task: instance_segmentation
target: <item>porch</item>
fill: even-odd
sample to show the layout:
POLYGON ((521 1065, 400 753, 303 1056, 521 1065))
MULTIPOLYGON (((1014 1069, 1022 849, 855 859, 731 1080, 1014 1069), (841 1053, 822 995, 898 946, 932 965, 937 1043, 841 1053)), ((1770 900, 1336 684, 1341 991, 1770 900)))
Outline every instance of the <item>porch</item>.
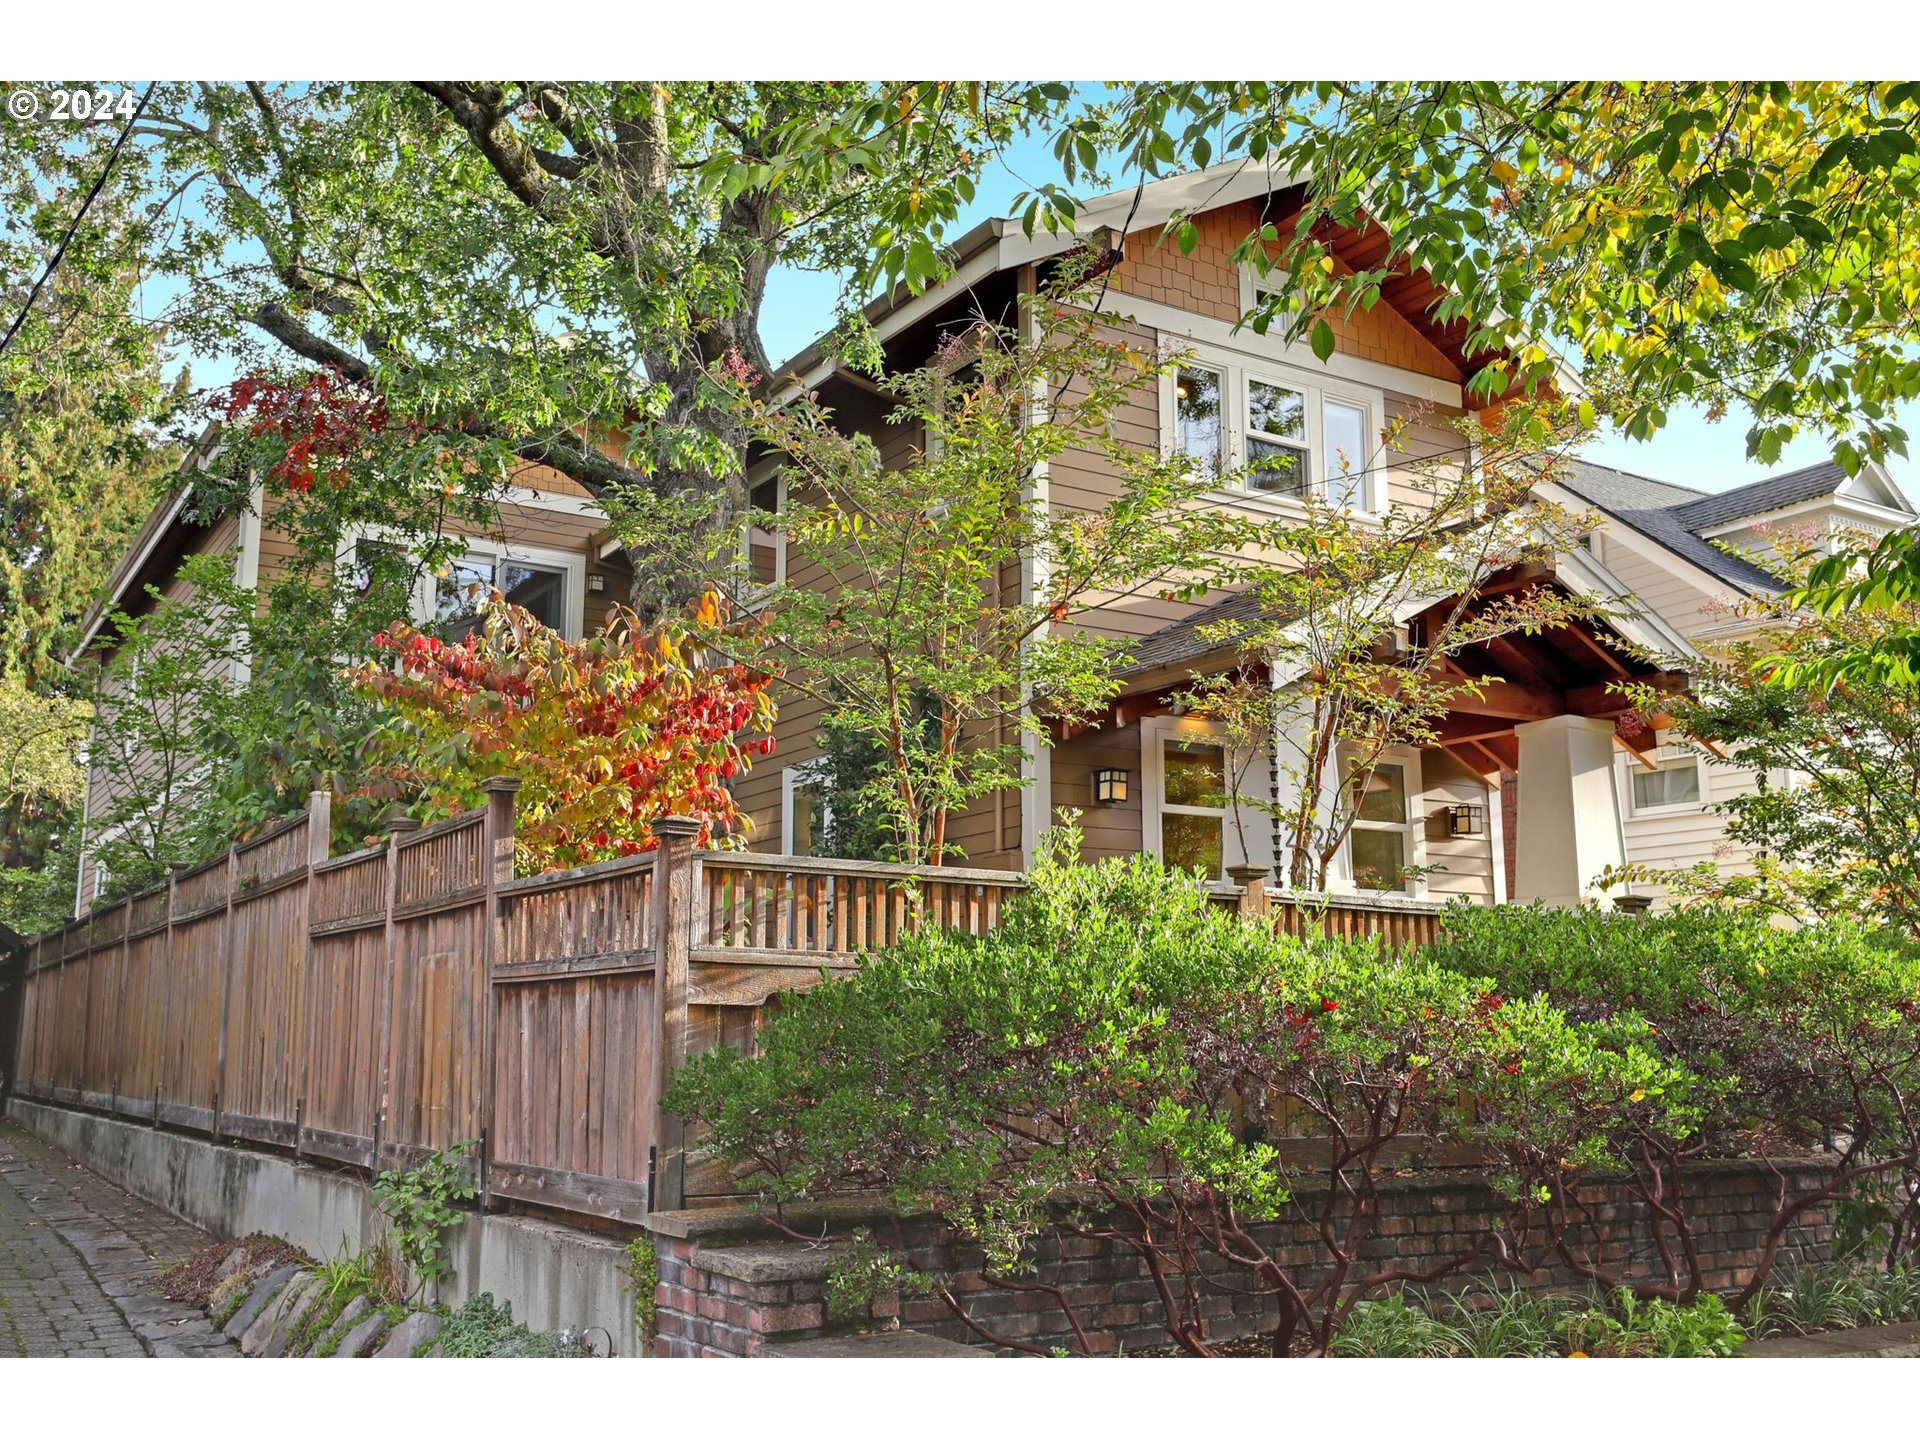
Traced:
MULTIPOLYGON (((1687 655, 1687 644, 1582 555, 1504 571, 1472 598, 1471 607, 1485 607, 1526 586, 1552 585, 1605 598, 1606 618, 1491 639, 1433 663, 1455 679, 1474 679, 1481 693, 1458 696, 1429 746, 1394 748, 1371 774, 1351 829, 1331 864, 1325 888, 1330 896, 1435 901, 1578 903, 1597 894, 1594 878, 1626 859, 1621 763, 1658 770, 1656 738, 1670 717, 1638 713, 1616 686, 1634 683, 1668 695, 1685 690, 1687 675, 1658 657, 1687 655)), ((1181 697, 1196 677, 1246 665, 1244 654, 1208 644, 1202 633, 1223 621, 1252 619, 1252 596, 1235 595, 1140 641, 1122 693, 1098 722, 1062 732, 1047 758, 1049 809, 1078 809, 1086 858, 1144 852, 1225 879, 1286 877, 1288 858, 1273 819, 1243 797, 1290 799, 1283 735, 1262 751, 1235 750, 1220 724, 1183 711, 1181 697)), ((1418 636, 1423 621, 1456 602, 1451 596, 1407 615, 1405 632, 1418 636)))

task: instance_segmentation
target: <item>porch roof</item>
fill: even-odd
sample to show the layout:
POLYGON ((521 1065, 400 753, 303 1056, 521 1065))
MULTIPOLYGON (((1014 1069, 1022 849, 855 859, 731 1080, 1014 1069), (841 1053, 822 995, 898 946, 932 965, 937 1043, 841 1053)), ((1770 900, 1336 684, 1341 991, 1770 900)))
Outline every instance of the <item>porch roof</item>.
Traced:
MULTIPOLYGON (((1480 592, 1485 599, 1543 583, 1607 603, 1605 618, 1571 623, 1535 634, 1510 633, 1471 647, 1440 664, 1459 674, 1486 682, 1482 696, 1461 696, 1440 728, 1439 745, 1480 774, 1517 768, 1516 725, 1569 714, 1601 719, 1618 718, 1635 708, 1611 686, 1623 682, 1643 683, 1670 694, 1686 689, 1685 662, 1696 653, 1683 637, 1632 598, 1599 564, 1583 553, 1558 557, 1554 564, 1517 567, 1493 578, 1480 592)), ((1118 723, 1166 709, 1183 676, 1216 672, 1246 661, 1241 646, 1210 643, 1201 632, 1214 625, 1271 619, 1256 593, 1240 592, 1145 637, 1121 676, 1124 688, 1109 717, 1118 723)), ((1395 612, 1403 623, 1452 602, 1453 597, 1412 597, 1395 612)), ((1652 747, 1652 730, 1628 727, 1617 737, 1622 747, 1645 758, 1652 747)), ((1285 684, 1292 676, 1273 672, 1274 683, 1285 684)))

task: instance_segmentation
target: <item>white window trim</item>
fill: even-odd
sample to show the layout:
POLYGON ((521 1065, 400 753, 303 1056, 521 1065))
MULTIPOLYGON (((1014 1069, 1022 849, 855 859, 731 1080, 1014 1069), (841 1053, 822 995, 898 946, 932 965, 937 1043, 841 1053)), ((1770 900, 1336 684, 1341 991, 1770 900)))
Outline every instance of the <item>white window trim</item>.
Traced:
MULTIPOLYGON (((481 537, 451 535, 443 537, 465 545, 459 558, 483 559, 496 566, 504 561, 516 561, 562 572, 561 636, 570 641, 578 641, 585 635, 586 556, 581 552, 553 550, 481 537)), ((358 544, 365 541, 407 546, 409 542, 401 533, 382 526, 352 526, 343 534, 336 556, 336 566, 354 566, 358 544)), ((437 579, 429 572, 415 579, 409 621, 416 626, 426 624, 434 615, 437 579)))
POLYGON ((1685 755, 1672 755, 1656 764, 1662 771, 1685 762, 1695 766, 1699 794, 1697 799, 1661 805, 1642 806, 1635 804, 1633 774, 1646 768, 1635 755, 1623 752, 1616 760, 1623 817, 1627 819, 1655 818, 1707 814, 1712 804, 1708 797, 1707 770, 1703 757, 1696 749, 1685 755))
POLYGON ((1428 887, 1424 873, 1428 862, 1424 779, 1419 751, 1410 748, 1394 747, 1382 752, 1377 764, 1401 766, 1405 782, 1406 822, 1398 823, 1355 820, 1334 861, 1345 893, 1370 896, 1398 896, 1417 899, 1426 897, 1428 887), (1406 865, 1415 873, 1406 887, 1388 890, 1359 887, 1355 879, 1352 852, 1352 834, 1361 829, 1402 833, 1406 840, 1406 865))
MULTIPOLYGON (((765 583, 756 582, 752 572, 751 542, 753 527, 750 523, 743 527, 741 541, 741 583, 739 592, 742 604, 749 609, 759 608, 774 588, 785 584, 788 578, 788 539, 784 530, 772 529, 774 560, 772 581, 765 583)), ((773 475, 766 474, 766 466, 760 466, 758 479, 751 471, 747 477, 747 493, 750 501, 752 493, 771 479, 776 488, 774 510, 776 514, 784 514, 788 504, 788 481, 784 471, 776 469, 773 475)))
MULTIPOLYGON (((1247 462, 1250 381, 1257 380, 1293 390, 1305 396, 1307 461, 1317 489, 1327 482, 1324 406, 1329 400, 1362 410, 1364 434, 1377 438, 1384 428, 1385 404, 1383 391, 1274 360, 1250 357, 1203 344, 1188 346, 1183 362, 1221 376, 1222 408, 1222 467, 1229 473, 1238 473, 1247 462)), ((1220 485, 1212 494, 1221 501, 1298 517, 1306 514, 1305 506, 1293 497, 1250 489, 1237 485, 1220 485)), ((1178 450, 1177 369, 1161 376, 1159 388, 1160 431, 1162 455, 1171 458, 1178 450)), ((1370 455, 1362 457, 1364 503, 1353 512, 1365 516, 1379 516, 1387 509, 1387 466, 1370 455)))
MULTIPOLYGON (((781 855, 796 856, 793 846, 795 832, 795 791, 802 788, 824 788, 823 779, 818 773, 813 760, 794 762, 781 771, 781 855)), ((819 802, 820 807, 831 813, 824 793, 819 802)))

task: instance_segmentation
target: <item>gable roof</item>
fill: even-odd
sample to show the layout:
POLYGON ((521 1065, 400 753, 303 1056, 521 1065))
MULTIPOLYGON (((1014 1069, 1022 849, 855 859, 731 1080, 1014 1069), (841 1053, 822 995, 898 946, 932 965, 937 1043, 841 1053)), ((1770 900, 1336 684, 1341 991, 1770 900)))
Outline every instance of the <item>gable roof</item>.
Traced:
MULTIPOLYGON (((1587 553, 1576 551, 1555 558, 1554 581, 1571 593, 1596 600, 1607 608, 1603 623, 1625 641, 1652 655, 1693 656, 1695 647, 1587 553)), ((1185 618, 1150 633, 1136 643, 1128 663, 1115 673, 1125 682, 1154 672, 1187 665, 1238 648, 1206 640, 1201 631, 1230 622, 1286 621, 1293 618, 1268 609, 1257 591, 1247 590, 1228 595, 1185 618)), ((1403 622, 1446 597, 1439 595, 1410 595, 1395 607, 1396 623, 1403 622)), ((1275 672, 1274 683, 1286 683, 1299 673, 1275 672)))
POLYGON ((1756 565, 1717 547, 1706 534, 1829 496, 1913 515, 1915 509, 1895 482, 1880 468, 1871 464, 1852 477, 1836 461, 1828 460, 1712 494, 1576 459, 1557 480, 1565 489, 1724 583, 1744 591, 1780 592, 1780 583, 1756 565))
MULTIPOLYGON (((1607 515, 1737 590, 1778 593, 1780 584, 1756 564, 1724 551, 1696 533, 1696 527, 1683 517, 1683 512, 1704 501, 1722 499, 1695 489, 1657 481, 1581 460, 1572 460, 1556 479, 1561 486, 1607 515)), ((1770 484, 1793 477, 1776 477, 1770 484)))
MULTIPOLYGON (((1018 218, 1000 217, 983 220, 948 246, 951 276, 916 296, 901 287, 868 303, 863 314, 883 342, 929 311, 964 296, 985 277, 1056 257, 1085 245, 1118 241, 1123 255, 1127 235, 1140 236, 1163 227, 1176 215, 1195 215, 1273 196, 1280 202, 1264 218, 1278 225, 1297 212, 1306 182, 1266 161, 1243 157, 1204 168, 1123 187, 1086 201, 1076 212, 1072 229, 1053 232, 1037 224, 1031 236, 1018 218)), ((1462 385, 1496 357, 1492 351, 1468 354, 1471 328, 1462 317, 1440 318, 1437 307, 1445 293, 1422 268, 1402 268, 1382 285, 1379 296, 1458 370, 1462 385)), ((1357 269, 1379 265, 1391 248, 1385 231, 1370 221, 1327 237, 1328 248, 1343 263, 1357 269)), ((773 370, 779 388, 812 388, 837 368, 828 333, 773 370)), ((1561 384, 1571 393, 1580 390, 1578 374, 1555 352, 1561 384)), ((1124 311, 1125 296, 1117 296, 1114 304, 1124 311)))

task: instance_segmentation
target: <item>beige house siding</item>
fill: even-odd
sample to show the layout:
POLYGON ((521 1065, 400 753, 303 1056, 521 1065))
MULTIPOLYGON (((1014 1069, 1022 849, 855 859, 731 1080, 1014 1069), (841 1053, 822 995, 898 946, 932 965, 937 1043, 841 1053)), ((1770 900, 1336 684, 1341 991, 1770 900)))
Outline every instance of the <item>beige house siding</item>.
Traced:
MULTIPOLYGON (((1747 870, 1750 853, 1726 840, 1724 820, 1712 807, 1758 788, 1757 772, 1698 751, 1701 802, 1692 809, 1635 814, 1632 799, 1632 775, 1641 763, 1623 752, 1616 760, 1615 778, 1627 862, 1659 869, 1684 869, 1707 861, 1733 874, 1747 870)), ((1606 520, 1590 540, 1594 556, 1633 595, 1690 640, 1707 645, 1703 633, 1728 622, 1730 605, 1739 597, 1734 587, 1703 575, 1643 537, 1622 534, 1618 521, 1606 520)), ((1663 895, 1661 887, 1637 886, 1636 892, 1663 895)), ((1662 740, 1680 740, 1662 733, 1662 740)))
POLYGON ((1459 804, 1482 806, 1490 818, 1500 799, 1482 778, 1441 749, 1421 751, 1422 792, 1417 801, 1426 826, 1426 855, 1430 873, 1424 878, 1428 898, 1447 900, 1462 898, 1478 903, 1491 903, 1496 899, 1495 876, 1496 859, 1494 826, 1489 822, 1482 835, 1452 838, 1443 807, 1459 804))

